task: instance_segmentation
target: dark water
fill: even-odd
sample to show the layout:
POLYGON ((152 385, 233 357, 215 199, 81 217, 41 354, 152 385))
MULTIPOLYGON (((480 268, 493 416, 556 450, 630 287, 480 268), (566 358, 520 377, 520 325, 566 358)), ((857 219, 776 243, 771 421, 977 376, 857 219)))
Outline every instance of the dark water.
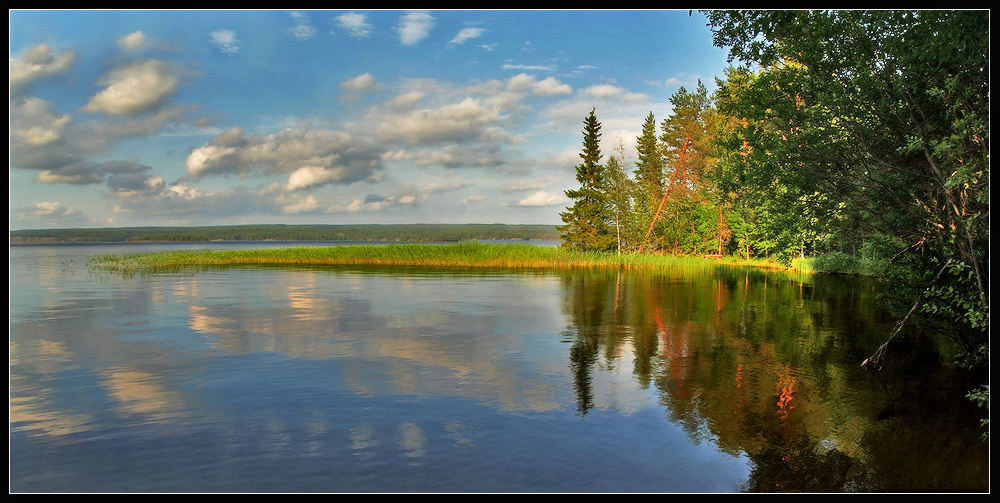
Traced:
POLYGON ((10 250, 10 491, 17 492, 669 492, 810 491, 814 492, 989 491, 988 445, 977 422, 985 414, 963 395, 978 383, 953 368, 946 343, 913 331, 891 346, 884 375, 878 380, 858 367, 888 335, 894 321, 873 309, 880 288, 867 282, 741 270, 674 271, 654 274, 623 271, 525 272, 357 268, 245 268, 121 277, 87 271, 87 256, 168 248, 233 247, 237 244, 13 246, 10 250))

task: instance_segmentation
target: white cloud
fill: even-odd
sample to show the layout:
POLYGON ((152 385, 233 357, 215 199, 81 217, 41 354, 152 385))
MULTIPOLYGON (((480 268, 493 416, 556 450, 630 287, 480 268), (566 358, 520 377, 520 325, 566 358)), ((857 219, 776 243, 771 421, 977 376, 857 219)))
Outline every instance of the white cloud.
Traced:
POLYGON ((60 202, 40 202, 31 207, 25 208, 18 211, 18 218, 23 219, 37 220, 41 219, 52 220, 64 220, 74 218, 78 216, 79 212, 72 208, 66 206, 60 202))
POLYGON ((10 105, 11 115, 10 133, 12 137, 12 143, 18 143, 18 139, 31 147, 40 147, 57 141, 63 138, 65 130, 72 121, 72 116, 68 114, 57 114, 48 102, 35 98, 30 98, 21 103, 14 103, 10 105))
POLYGON ((117 43, 119 47, 125 50, 138 50, 144 48, 146 45, 146 39, 144 34, 140 31, 136 31, 120 38, 117 43))
POLYGON ((368 73, 365 73, 341 82, 340 87, 346 91, 353 92, 367 92, 379 90, 380 85, 377 83, 372 75, 368 73))
POLYGON ((158 108, 168 98, 176 92, 179 81, 179 77, 164 62, 153 59, 139 62, 126 67, 113 70, 103 77, 100 83, 107 87, 94 96, 80 110, 87 112, 102 112, 109 115, 137 115, 158 108))
POLYGON ((306 40, 313 37, 315 35, 316 29, 309 24, 304 14, 297 12, 290 12, 291 15, 298 23, 291 31, 294 37, 299 40, 306 40))
POLYGON ((457 103, 448 104, 435 108, 416 109, 389 118, 383 117, 378 131, 385 136, 403 138, 412 145, 435 145, 442 142, 467 142, 493 136, 499 138, 508 135, 495 127, 504 118, 496 108, 484 105, 480 100, 468 97, 457 103))
POLYGON ((38 173, 36 181, 40 183, 51 184, 86 185, 95 183, 99 183, 104 179, 102 174, 90 171, 66 172, 60 172, 49 170, 43 170, 38 173))
POLYGON ((569 200, 564 194, 552 192, 544 190, 540 190, 518 201, 517 206, 530 207, 554 206, 564 204, 569 200))
POLYGON ((422 99, 426 96, 426 93, 419 91, 410 91, 396 96, 384 103, 384 106, 389 109, 396 110, 410 110, 419 104, 422 99))
POLYGON ((600 84, 586 88, 581 91, 582 95, 590 98, 602 100, 613 99, 633 102, 648 99, 647 95, 640 93, 629 92, 624 88, 617 86, 605 84, 600 84))
POLYGON ((352 37, 359 38, 363 38, 370 35, 372 26, 366 20, 366 15, 351 12, 338 16, 336 19, 341 28, 349 32, 352 37))
POLYGON ((424 12, 411 12, 400 18, 400 22, 396 29, 400 37, 400 42, 404 45, 413 45, 417 43, 428 36, 430 31, 433 27, 435 18, 424 12))
POLYGON ((368 178, 381 168, 382 150, 369 144, 365 139, 340 131, 305 126, 287 129, 279 133, 265 136, 246 136, 241 128, 235 127, 221 134, 206 144, 191 151, 186 162, 186 173, 195 180, 207 176, 236 175, 240 177, 290 175, 289 182, 284 190, 297 190, 313 188, 330 183, 348 184, 368 178))
POLYGON ((554 72, 558 69, 554 66, 550 65, 526 65, 510 64, 506 64, 501 67, 505 70, 524 70, 535 71, 554 72))
POLYGON ((322 206, 314 195, 311 194, 304 197, 299 198, 288 204, 282 207, 282 212, 286 214, 296 214, 316 212, 322 208, 322 206))
POLYGON ((468 28, 465 28, 459 31, 453 39, 448 44, 461 44, 469 40, 476 38, 480 36, 486 31, 481 28, 472 27, 468 28))
POLYGON ((231 54, 236 53, 241 49, 240 42, 236 37, 235 31, 222 29, 223 30, 212 31, 209 35, 212 42, 218 46, 219 46, 223 53, 231 54))
POLYGON ((572 94, 572 88, 568 85, 561 82, 553 77, 548 77, 539 82, 533 75, 522 73, 508 79, 507 89, 514 91, 525 91, 530 92, 533 96, 548 97, 572 94))
POLYGON ((340 180, 344 177, 344 170, 340 167, 334 167, 330 168, 322 166, 305 166, 295 171, 289 175, 288 182, 284 189, 286 191, 294 191, 323 185, 340 180))
POLYGON ((572 88, 568 85, 560 82, 556 79, 552 77, 548 77, 539 82, 532 92, 536 96, 550 97, 560 95, 572 94, 572 88))
POLYGON ((71 68, 76 58, 74 51, 65 51, 54 55, 47 44, 40 44, 27 51, 20 59, 11 58, 9 62, 9 82, 11 93, 16 93, 31 83, 43 78, 59 74, 71 68))

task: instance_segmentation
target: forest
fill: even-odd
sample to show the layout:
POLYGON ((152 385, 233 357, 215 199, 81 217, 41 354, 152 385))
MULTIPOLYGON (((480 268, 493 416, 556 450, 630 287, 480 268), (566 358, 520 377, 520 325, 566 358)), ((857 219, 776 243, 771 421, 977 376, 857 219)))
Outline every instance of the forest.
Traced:
POLYGON ((63 243, 70 242, 87 243, 203 241, 453 241, 478 240, 559 240, 559 235, 554 226, 540 225, 476 224, 410 224, 328 225, 282 225, 276 224, 191 227, 148 227, 69 229, 25 230, 10 231, 11 244, 26 243, 63 243))
MULTIPOLYGON (((562 214, 562 247, 610 252, 767 257, 788 264, 794 257, 812 257, 818 270, 878 276, 897 286, 885 300, 901 320, 886 342, 864 365, 870 371, 879 371, 889 342, 907 324, 922 324, 948 333, 959 349, 958 365, 989 369, 989 11, 706 11, 715 46, 729 50, 730 65, 710 96, 702 82, 692 89, 681 88, 670 97, 671 113, 659 119, 650 111, 636 140, 636 160, 627 158, 621 145, 606 156, 600 149, 601 125, 595 108, 583 121, 583 146, 575 173, 580 186, 566 192, 572 203, 562 214)), ((988 407, 988 386, 969 395, 988 407)))

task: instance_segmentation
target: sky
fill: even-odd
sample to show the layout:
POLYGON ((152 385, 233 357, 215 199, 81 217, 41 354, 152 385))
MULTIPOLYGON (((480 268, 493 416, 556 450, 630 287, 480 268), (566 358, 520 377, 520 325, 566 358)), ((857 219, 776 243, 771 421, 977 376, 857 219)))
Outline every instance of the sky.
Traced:
POLYGON ((659 122, 671 113, 669 98, 682 87, 693 90, 700 79, 711 92, 727 65, 725 50, 714 47, 704 14, 684 10, 472 10, 414 11, 392 10, 10 10, 10 229, 257 224, 461 223, 561 224, 560 214, 571 204, 563 191, 579 187, 574 174, 582 148, 584 120, 593 109, 601 126, 604 159, 622 149, 627 162, 635 162, 635 140, 648 113, 659 122))

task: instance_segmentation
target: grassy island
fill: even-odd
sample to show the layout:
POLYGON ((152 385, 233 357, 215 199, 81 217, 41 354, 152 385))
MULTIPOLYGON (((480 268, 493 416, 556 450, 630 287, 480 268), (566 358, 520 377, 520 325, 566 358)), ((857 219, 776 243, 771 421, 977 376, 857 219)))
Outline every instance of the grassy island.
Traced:
POLYGON ((487 243, 470 241, 450 244, 420 244, 350 245, 323 247, 296 247, 269 249, 180 251, 98 256, 91 258, 88 265, 94 268, 126 272, 231 266, 292 265, 308 266, 337 265, 417 266, 471 268, 526 269, 586 268, 604 267, 649 268, 680 266, 690 267, 702 265, 750 265, 758 267, 781 267, 772 262, 755 261, 751 262, 730 258, 679 257, 649 254, 620 254, 605 252, 585 252, 561 248, 519 243, 487 243))

